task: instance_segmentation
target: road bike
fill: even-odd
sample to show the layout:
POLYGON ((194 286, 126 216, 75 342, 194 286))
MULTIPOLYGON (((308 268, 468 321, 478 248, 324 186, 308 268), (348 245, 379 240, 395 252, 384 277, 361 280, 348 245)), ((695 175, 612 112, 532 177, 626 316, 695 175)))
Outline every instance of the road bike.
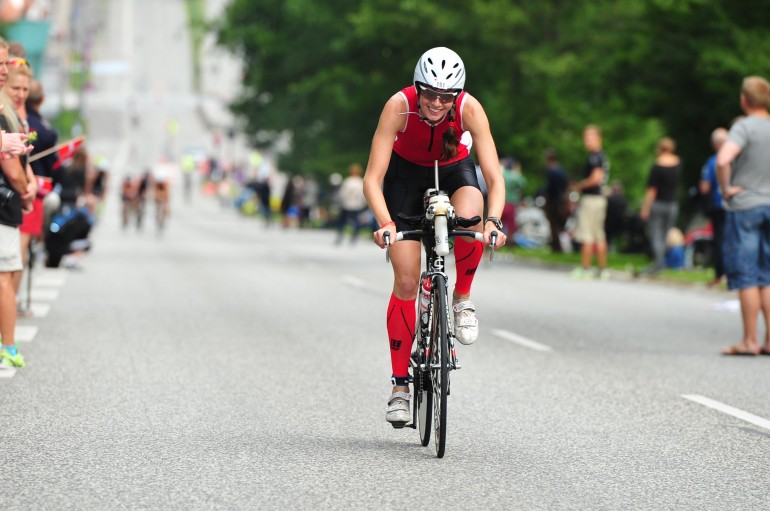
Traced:
MULTIPOLYGON (((446 192, 438 188, 438 162, 434 162, 435 188, 428 189, 424 195, 424 215, 410 217, 399 213, 399 221, 411 229, 397 232, 395 241, 408 240, 421 241, 425 255, 425 265, 420 278, 420 295, 413 348, 410 360, 411 380, 413 388, 413 419, 410 427, 418 429, 421 444, 426 447, 430 442, 432 426, 436 456, 442 458, 445 452, 447 429, 447 399, 450 393, 450 371, 462 368, 455 349, 454 322, 450 320, 449 282, 445 267, 445 258, 450 252, 450 238, 465 236, 484 242, 483 233, 467 230, 481 222, 481 217, 465 218, 457 216, 446 192)), ((490 260, 494 255, 494 247, 497 235, 495 231, 490 238, 491 249, 490 260)), ((391 240, 386 232, 386 246, 390 246, 391 240)), ((387 251, 386 260, 390 259, 387 251)))

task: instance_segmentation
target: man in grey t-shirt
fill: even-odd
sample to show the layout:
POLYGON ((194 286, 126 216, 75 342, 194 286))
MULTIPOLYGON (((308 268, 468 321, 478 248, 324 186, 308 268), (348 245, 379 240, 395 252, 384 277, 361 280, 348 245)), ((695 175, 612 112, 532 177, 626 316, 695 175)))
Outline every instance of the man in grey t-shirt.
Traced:
POLYGON ((767 109, 770 102, 770 84, 763 77, 751 76, 744 79, 740 97, 741 107, 747 116, 734 124, 729 133, 728 138, 717 154, 717 175, 727 211, 725 224, 723 249, 725 270, 730 290, 738 290, 743 322, 743 338, 739 343, 724 350, 724 355, 770 355, 770 114, 767 109), (764 347, 759 347, 757 322, 760 310, 765 318, 766 328, 764 347))

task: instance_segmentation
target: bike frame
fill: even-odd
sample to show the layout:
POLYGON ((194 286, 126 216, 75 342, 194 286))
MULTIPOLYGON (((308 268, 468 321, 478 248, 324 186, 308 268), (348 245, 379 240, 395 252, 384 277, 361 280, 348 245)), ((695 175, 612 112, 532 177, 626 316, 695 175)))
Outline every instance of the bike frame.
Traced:
MULTIPOLYGON (((412 429, 419 423, 422 446, 428 446, 431 418, 435 421, 434 429, 437 457, 443 458, 446 432, 446 398, 449 394, 449 371, 462 368, 456 355, 454 329, 450 313, 448 290, 449 280, 445 270, 445 258, 450 252, 449 238, 467 236, 483 242, 484 234, 466 229, 479 223, 480 218, 466 219, 457 217, 446 192, 440 190, 438 186, 438 161, 434 166, 436 187, 426 191, 424 195, 424 215, 413 217, 398 216, 408 225, 419 227, 419 229, 397 232, 395 241, 416 240, 421 242, 425 256, 425 266, 420 278, 421 287, 425 279, 430 279, 431 289, 427 318, 422 317, 422 310, 418 313, 414 340, 415 347, 410 358, 414 400, 412 429), (437 338, 437 346, 438 354, 431 352, 431 341, 437 338), (439 393, 435 386, 439 378, 442 389, 439 393), (423 388, 429 383, 432 388, 423 388)), ((492 243, 492 254, 494 254, 494 237, 492 243)), ((388 246, 390 241, 388 236, 385 241, 388 246)))

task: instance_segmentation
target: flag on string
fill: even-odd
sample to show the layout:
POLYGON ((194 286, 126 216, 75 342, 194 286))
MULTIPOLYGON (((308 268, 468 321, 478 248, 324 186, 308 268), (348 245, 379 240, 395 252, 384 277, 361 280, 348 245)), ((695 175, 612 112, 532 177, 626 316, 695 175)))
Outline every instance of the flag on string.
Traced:
POLYGON ((57 151, 57 154, 59 158, 58 162, 54 165, 54 169, 58 169, 60 167, 69 165, 76 152, 81 146, 84 140, 84 137, 79 137, 60 145, 57 151))

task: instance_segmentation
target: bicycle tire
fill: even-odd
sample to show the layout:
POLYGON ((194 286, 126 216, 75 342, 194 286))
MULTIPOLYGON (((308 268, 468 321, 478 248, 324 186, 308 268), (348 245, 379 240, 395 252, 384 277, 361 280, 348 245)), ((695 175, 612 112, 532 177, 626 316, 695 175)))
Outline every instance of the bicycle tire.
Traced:
POLYGON ((417 422, 421 445, 425 447, 429 444, 432 430, 431 428, 433 407, 433 396, 430 383, 430 373, 427 371, 420 370, 420 364, 426 365, 429 363, 425 359, 424 351, 418 351, 417 356, 417 366, 414 371, 413 377, 414 393, 414 417, 417 422))
POLYGON ((441 278, 435 278, 432 286, 434 306, 433 322, 431 332, 430 368, 433 404, 433 422, 435 450, 437 458, 443 458, 445 451, 447 424, 447 400, 449 384, 448 356, 449 338, 446 282, 441 278))

